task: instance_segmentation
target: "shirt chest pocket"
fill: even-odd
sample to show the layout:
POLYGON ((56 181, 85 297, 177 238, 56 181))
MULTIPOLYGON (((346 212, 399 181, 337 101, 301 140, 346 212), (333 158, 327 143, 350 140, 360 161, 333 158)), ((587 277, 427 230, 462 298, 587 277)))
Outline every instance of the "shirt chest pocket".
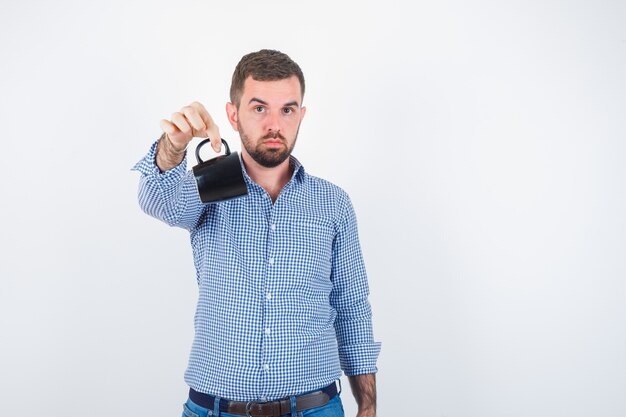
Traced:
POLYGON ((301 278, 305 278, 312 286, 323 282, 328 282, 331 270, 333 243, 335 235, 335 229, 333 223, 329 220, 312 218, 292 222, 285 231, 286 235, 284 237, 286 244, 282 246, 284 259, 289 268, 293 268, 293 273, 301 278))

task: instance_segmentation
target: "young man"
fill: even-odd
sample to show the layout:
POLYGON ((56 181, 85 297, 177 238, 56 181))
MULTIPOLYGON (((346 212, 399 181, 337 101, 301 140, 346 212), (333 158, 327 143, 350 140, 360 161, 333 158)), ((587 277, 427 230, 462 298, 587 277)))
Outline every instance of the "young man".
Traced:
POLYGON ((357 403, 359 417, 376 416, 375 372, 380 345, 373 338, 367 280, 358 238, 355 215, 347 194, 337 186, 308 174, 296 158, 291 155, 306 108, 302 106, 305 84, 301 68, 285 54, 271 50, 262 50, 244 56, 235 69, 226 110, 229 122, 239 134, 242 142, 241 163, 249 195, 232 200, 210 204, 201 204, 193 174, 186 170, 185 149, 193 137, 210 137, 213 148, 218 152, 221 146, 219 130, 202 104, 195 102, 160 123, 164 133, 134 169, 141 173, 139 202, 145 212, 173 226, 183 227, 190 232, 199 292, 195 324, 195 336, 185 377, 190 389, 183 416, 227 415, 278 416, 289 415, 344 416, 336 384, 343 370, 348 377, 357 403))

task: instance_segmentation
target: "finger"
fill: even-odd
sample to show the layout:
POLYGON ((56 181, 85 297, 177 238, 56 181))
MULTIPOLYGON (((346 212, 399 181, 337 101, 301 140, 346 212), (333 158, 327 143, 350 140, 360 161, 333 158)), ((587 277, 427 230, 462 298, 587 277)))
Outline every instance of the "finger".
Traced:
POLYGON ((204 113, 208 114, 208 112, 202 103, 198 102, 199 101, 195 101, 188 105, 191 107, 195 109, 200 113, 204 113))
POLYGON ((198 113, 204 122, 207 128, 207 135, 211 140, 211 146, 215 152, 220 152, 222 144, 221 137, 218 126, 214 121, 204 106, 200 103, 196 101, 190 104, 190 107, 196 109, 198 113))
POLYGON ((180 133, 180 131, 174 124, 169 121, 163 118, 160 122, 160 127, 164 132, 170 136, 170 137, 180 133))
POLYGON ((207 130, 207 126, 198 111, 198 110, 190 106, 184 106, 181 110, 188 122, 199 136, 205 135, 207 130))
POLYGON ((211 137, 211 145, 214 151, 216 152, 220 152, 222 144, 222 142, 220 134, 219 129, 216 124, 212 124, 210 128, 209 127, 208 135, 210 139, 211 137))
POLYGON ((200 103, 196 101, 187 106, 195 110, 207 128, 207 131, 210 126, 214 124, 214 122, 210 115, 204 106, 200 103))
POLYGON ((171 122, 179 129, 181 133, 183 133, 185 137, 192 138, 192 129, 190 125, 185 117, 182 113, 174 113, 171 117, 171 122))

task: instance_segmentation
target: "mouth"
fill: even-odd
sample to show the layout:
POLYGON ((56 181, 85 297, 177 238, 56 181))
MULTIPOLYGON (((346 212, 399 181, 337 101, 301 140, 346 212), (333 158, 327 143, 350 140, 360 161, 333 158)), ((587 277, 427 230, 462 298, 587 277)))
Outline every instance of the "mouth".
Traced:
POLYGON ((263 144, 269 147, 273 147, 272 148, 276 147, 280 147, 284 145, 283 141, 281 139, 275 138, 277 139, 272 138, 263 141, 263 144))

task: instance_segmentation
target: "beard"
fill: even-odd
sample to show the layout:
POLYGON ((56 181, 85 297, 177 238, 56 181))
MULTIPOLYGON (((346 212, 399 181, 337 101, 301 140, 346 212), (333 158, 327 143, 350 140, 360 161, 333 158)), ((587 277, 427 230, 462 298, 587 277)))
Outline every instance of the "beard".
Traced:
POLYGON ((285 137, 279 132, 272 132, 260 138, 255 145, 248 135, 244 131, 239 121, 237 123, 240 136, 244 147, 247 152, 252 158, 256 162, 260 165, 267 168, 272 168, 277 166, 284 162, 291 154, 295 146, 298 134, 299 126, 291 146, 289 146, 285 137), (284 147, 278 148, 265 148, 262 142, 269 139, 280 139, 284 145, 284 147))

